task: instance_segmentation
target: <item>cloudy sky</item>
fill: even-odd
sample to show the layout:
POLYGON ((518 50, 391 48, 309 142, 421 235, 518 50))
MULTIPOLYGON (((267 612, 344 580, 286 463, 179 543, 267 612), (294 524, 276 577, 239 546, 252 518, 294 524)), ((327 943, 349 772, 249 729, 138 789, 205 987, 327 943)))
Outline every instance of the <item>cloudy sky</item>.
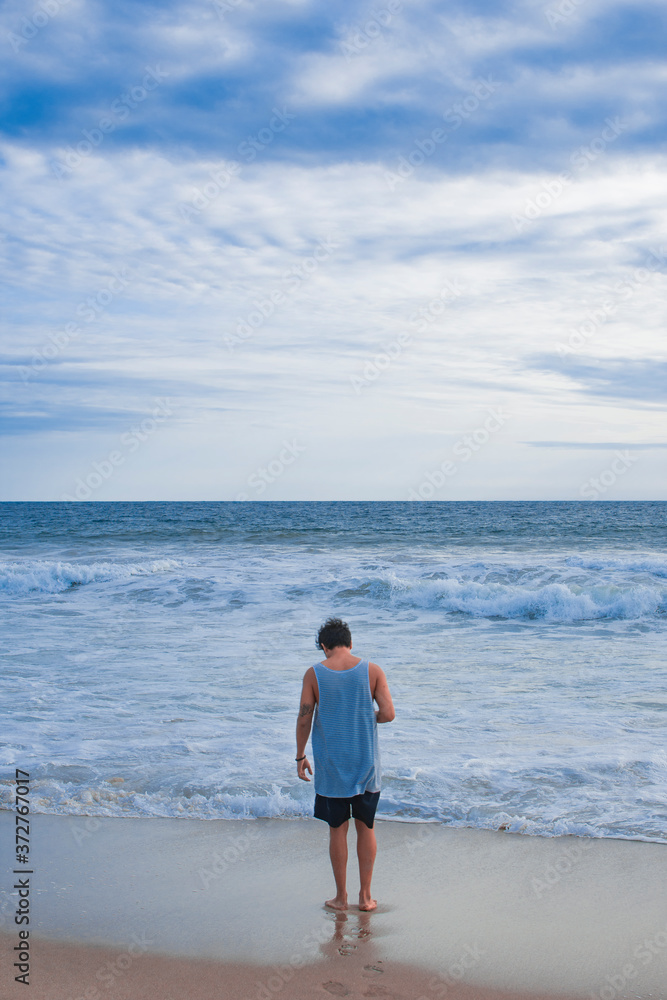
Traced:
POLYGON ((665 6, 660 0, 378 1, 374 4, 304 0, 114 0, 7 0, 1 16, 3 123, 1 136, 3 337, 0 347, 2 499, 189 499, 663 499, 667 455, 665 305, 667 267, 665 6))

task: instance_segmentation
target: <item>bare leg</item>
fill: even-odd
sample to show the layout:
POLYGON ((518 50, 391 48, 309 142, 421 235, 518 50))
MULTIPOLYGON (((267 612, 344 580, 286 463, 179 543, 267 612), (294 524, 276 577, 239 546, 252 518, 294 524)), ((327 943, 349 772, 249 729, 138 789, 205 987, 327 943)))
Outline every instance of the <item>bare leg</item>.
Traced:
POLYGON ((336 896, 332 899, 325 902, 326 906, 339 910, 347 909, 346 873, 348 856, 347 837, 349 823, 347 819, 341 826, 334 828, 330 826, 330 857, 336 884, 336 896))
POLYGON ((355 819, 355 823, 357 835, 357 851, 359 866, 360 880, 359 909, 366 911, 376 909, 377 901, 371 898, 371 882, 377 847, 375 833, 373 829, 367 827, 363 821, 355 819))

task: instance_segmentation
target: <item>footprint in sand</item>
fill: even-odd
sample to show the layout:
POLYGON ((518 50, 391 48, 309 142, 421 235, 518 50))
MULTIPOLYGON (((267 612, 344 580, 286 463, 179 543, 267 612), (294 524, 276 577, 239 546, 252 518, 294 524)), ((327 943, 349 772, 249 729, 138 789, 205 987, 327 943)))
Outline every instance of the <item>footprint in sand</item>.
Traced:
POLYGON ((364 966, 364 970, 377 973, 382 973, 385 971, 379 967, 382 963, 378 960, 377 964, 370 964, 364 966))
POLYGON ((364 991, 363 996, 369 998, 383 998, 383 1000, 405 1000, 402 996, 393 992, 381 985, 371 985, 364 991))
POLYGON ((349 995, 351 990, 342 983, 335 981, 331 981, 322 984, 323 988, 333 995, 341 997, 349 995))

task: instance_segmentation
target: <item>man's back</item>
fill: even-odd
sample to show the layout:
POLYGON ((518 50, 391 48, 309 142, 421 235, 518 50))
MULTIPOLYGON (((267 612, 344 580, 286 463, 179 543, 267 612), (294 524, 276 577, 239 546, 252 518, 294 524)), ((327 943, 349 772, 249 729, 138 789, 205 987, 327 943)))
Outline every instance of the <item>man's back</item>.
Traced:
POLYGON ((380 790, 380 764, 376 720, 370 684, 368 661, 358 660, 354 666, 333 669, 321 663, 314 665, 318 691, 318 700, 313 720, 312 739, 315 770, 315 792, 328 797, 351 797, 367 791, 375 792, 380 790))

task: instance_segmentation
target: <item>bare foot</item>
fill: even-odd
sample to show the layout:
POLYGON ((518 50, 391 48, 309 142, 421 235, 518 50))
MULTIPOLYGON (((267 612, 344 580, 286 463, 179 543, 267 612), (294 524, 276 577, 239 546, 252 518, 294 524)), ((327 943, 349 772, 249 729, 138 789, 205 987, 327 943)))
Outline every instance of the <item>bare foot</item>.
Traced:
POLYGON ((330 900, 325 901, 325 906, 335 910, 346 910, 348 907, 347 900, 347 896, 339 900, 338 896, 330 900))
POLYGON ((362 898, 360 893, 359 906, 359 910, 364 911, 369 911, 374 910, 377 906, 377 901, 373 899, 369 898, 362 898))

